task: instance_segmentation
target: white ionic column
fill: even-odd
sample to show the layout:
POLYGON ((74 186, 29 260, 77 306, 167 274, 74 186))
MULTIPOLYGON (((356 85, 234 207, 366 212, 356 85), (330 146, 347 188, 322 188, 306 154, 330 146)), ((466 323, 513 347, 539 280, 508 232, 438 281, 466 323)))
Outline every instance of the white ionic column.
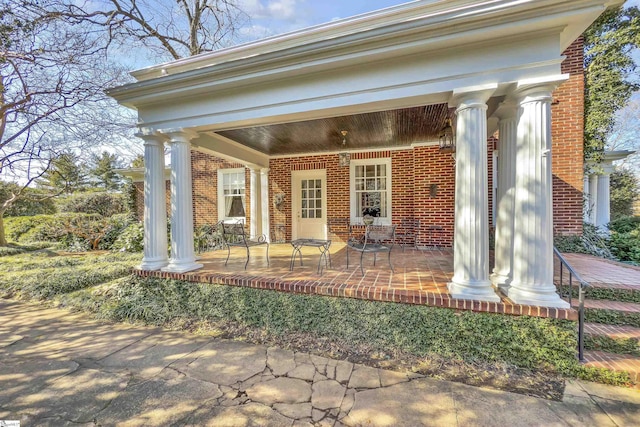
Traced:
POLYGON ((597 191, 595 211, 596 212, 594 224, 606 232, 608 230, 607 226, 610 221, 610 175, 612 171, 612 166, 604 164, 602 173, 597 175, 597 191))
POLYGON ((143 133, 135 135, 144 140, 144 166, 145 170, 144 183, 144 253, 142 261, 139 267, 142 270, 157 270, 168 265, 167 246, 167 233, 166 190, 164 174, 164 137, 157 135, 143 133))
POLYGON ((454 91, 453 105, 457 106, 456 145, 454 252, 454 275, 448 286, 451 296, 457 298, 499 302, 500 298, 495 292, 489 280, 488 211, 488 176, 486 115, 487 107, 486 102, 497 87, 492 85, 468 90, 454 91))
POLYGON ((516 172, 515 163, 517 124, 517 105, 513 103, 504 103, 499 108, 497 114, 500 119, 499 124, 499 154, 498 159, 497 214, 495 237, 495 263, 491 280, 493 284, 504 290, 509 286, 512 276, 513 250, 514 205, 516 172))
POLYGON ((262 168, 260 172, 261 187, 261 214, 262 226, 261 233, 265 235, 268 242, 271 242, 270 235, 270 214, 269 191, 269 168, 262 168))
POLYGON ((251 168, 250 171, 250 234, 252 238, 254 238, 259 235, 259 217, 258 212, 259 198, 258 177, 258 170, 251 168))
POLYGON ((513 280, 507 294, 513 303, 540 306, 568 308, 569 304, 558 296, 554 282, 553 245, 551 138, 551 108, 552 92, 557 84, 545 81, 546 83, 520 84, 517 92, 520 109, 518 119, 517 136, 515 200, 513 280))
POLYGON ((590 185, 589 176, 586 172, 583 178, 583 222, 590 222, 590 185))
POLYGON ((177 129, 163 132, 169 137, 171 150, 171 256, 168 266, 161 270, 179 273, 194 270, 203 266, 195 262, 193 231, 193 210, 191 156, 190 140, 198 134, 189 130, 177 129))
POLYGON ((597 219, 598 192, 598 173, 592 172, 590 176, 589 193, 589 222, 594 225, 596 225, 597 219))

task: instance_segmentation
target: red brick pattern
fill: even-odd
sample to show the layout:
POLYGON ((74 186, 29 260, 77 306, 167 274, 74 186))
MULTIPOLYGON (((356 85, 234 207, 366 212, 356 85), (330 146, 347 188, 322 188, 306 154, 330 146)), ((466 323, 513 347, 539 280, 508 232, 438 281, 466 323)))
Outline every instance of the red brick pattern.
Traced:
POLYGON ((566 49, 564 53, 566 57, 561 66, 562 73, 570 74, 569 80, 565 82, 553 92, 552 115, 552 162, 553 178, 554 234, 580 234, 582 230, 583 186, 583 145, 584 123, 584 79, 583 56, 583 38, 581 37, 566 49))
POLYGON ((586 254, 574 254, 568 253, 562 255, 575 270, 579 272, 580 276, 592 286, 597 287, 624 289, 631 290, 635 289, 640 291, 640 267, 633 266, 618 262, 612 261, 586 254))
MULTIPOLYGON (((586 299, 583 306, 587 309, 613 310, 625 313, 640 313, 640 304, 628 302, 623 302, 607 300, 592 300, 586 299)), ((577 304, 577 300, 574 300, 574 304, 577 304)))
POLYGON ((592 335, 600 335, 620 339, 633 339, 640 340, 640 329, 632 326, 612 325, 593 323, 585 323, 584 328, 585 333, 592 335))
POLYGON ((635 385, 635 388, 640 388, 640 359, 627 355, 616 354, 598 351, 585 351, 585 361, 584 365, 588 367, 602 368, 616 372, 626 372, 629 374, 632 384, 629 385, 635 385))
MULTIPOLYGON (((240 168, 244 168, 244 165, 227 161, 198 151, 192 151, 191 155, 192 173, 192 184, 194 224, 196 227, 205 224, 215 224, 218 220, 218 180, 217 169, 240 168)), ((250 203, 251 199, 250 188, 250 172, 247 168, 245 175, 245 204, 246 222, 249 223, 250 219, 250 203)))

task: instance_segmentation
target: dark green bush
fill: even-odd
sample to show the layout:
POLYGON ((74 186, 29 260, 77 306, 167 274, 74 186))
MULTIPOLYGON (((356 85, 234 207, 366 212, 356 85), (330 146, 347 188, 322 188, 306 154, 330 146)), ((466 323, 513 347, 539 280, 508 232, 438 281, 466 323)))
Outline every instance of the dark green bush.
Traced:
POLYGON ((98 219, 100 216, 78 213, 65 213, 67 214, 43 215, 5 218, 6 235, 10 241, 27 243, 32 242, 58 242, 68 237, 69 232, 64 228, 64 223, 68 221, 86 221, 98 219))
POLYGON ((626 216, 610 222, 609 228, 612 232, 621 233, 629 233, 636 229, 640 229, 640 216, 626 216))
POLYGON ((77 193, 64 198, 60 198, 57 202, 58 210, 62 212, 97 214, 103 217, 111 217, 112 215, 128 213, 128 202, 126 194, 101 192, 90 192, 88 193, 77 193))
POLYGON ((131 222, 118 235, 111 248, 112 250, 130 252, 139 252, 143 250, 143 246, 144 230, 142 222, 131 222))
POLYGON ((120 248, 114 248, 114 244, 123 234, 127 228, 133 224, 137 224, 137 222, 130 214, 119 214, 111 216, 109 219, 104 237, 99 241, 99 249, 107 250, 116 249, 122 249, 120 248))
POLYGON ((640 263, 640 228, 637 228, 627 233, 623 233, 611 232, 610 245, 612 253, 621 261, 625 261, 635 263, 640 263))

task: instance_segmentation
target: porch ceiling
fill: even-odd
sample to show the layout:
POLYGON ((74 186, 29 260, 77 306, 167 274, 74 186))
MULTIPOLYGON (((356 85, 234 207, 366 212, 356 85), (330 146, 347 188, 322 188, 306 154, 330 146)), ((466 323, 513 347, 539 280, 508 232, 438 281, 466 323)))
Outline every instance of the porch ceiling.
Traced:
POLYGON ((270 156, 277 155, 324 152, 329 151, 371 149, 408 146, 416 142, 437 141, 439 132, 448 116, 450 116, 447 104, 436 104, 424 106, 312 120, 218 131, 217 134, 270 156), (343 145, 342 129, 347 131, 346 144, 343 145))

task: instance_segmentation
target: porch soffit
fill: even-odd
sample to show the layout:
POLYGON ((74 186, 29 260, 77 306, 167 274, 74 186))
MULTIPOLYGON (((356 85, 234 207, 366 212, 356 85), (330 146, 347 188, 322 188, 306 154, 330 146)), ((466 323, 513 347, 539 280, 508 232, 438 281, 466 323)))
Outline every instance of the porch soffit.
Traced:
POLYGON ((425 106, 327 118, 313 120, 226 130, 216 133, 250 148, 271 156, 308 153, 401 147, 406 147, 417 142, 428 142, 437 141, 439 132, 447 117, 452 117, 452 112, 445 103, 425 106), (344 130, 348 132, 344 139, 340 131, 344 130))

